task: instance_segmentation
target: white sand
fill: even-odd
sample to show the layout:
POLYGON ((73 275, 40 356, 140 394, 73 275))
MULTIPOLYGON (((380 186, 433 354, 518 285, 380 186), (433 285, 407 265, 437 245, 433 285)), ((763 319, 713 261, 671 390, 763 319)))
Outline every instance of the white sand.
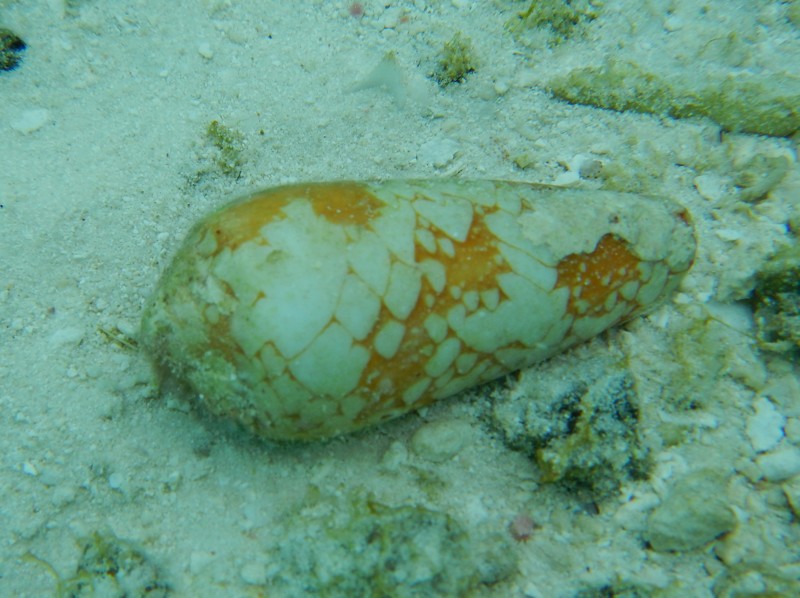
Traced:
POLYGON ((508 523, 526 513, 540 526, 528 542, 513 543, 519 570, 500 584, 475 590, 485 596, 570 596, 607 587, 665 588, 665 595, 704 596, 734 591, 785 590, 800 577, 798 530, 789 503, 800 500, 793 453, 800 442, 800 387, 797 367, 757 349, 750 312, 732 303, 748 294, 754 274, 774 252, 788 244, 787 219, 798 215, 799 179, 793 140, 748 135, 723 136, 709 120, 683 121, 574 106, 552 99, 542 88, 549 77, 572 68, 598 64, 610 55, 702 83, 704 69, 798 74, 800 32, 785 19, 789 2, 708 0, 704 14, 692 0, 609 2, 585 33, 551 49, 534 33, 526 46, 504 27, 526 2, 367 0, 363 19, 349 15, 349 2, 236 0, 0 0, 0 25, 16 31, 28 44, 20 69, 0 76, 0 596, 41 596, 55 591, 55 581, 35 555, 64 579, 73 576, 82 551, 78 540, 99 530, 136 543, 163 572, 163 577, 180 596, 298 595, 303 583, 281 559, 283 545, 319 549, 302 525, 312 486, 325 498, 370 494, 387 506, 418 505, 449 515, 474 537, 507 536, 508 523), (620 494, 599 503, 599 514, 559 487, 542 483, 536 465, 507 447, 475 414, 485 412, 490 393, 452 400, 363 434, 322 444, 275 447, 189 413, 179 401, 158 398, 146 357, 111 342, 100 330, 134 336, 144 301, 192 221, 235 194, 288 181, 449 176, 567 182, 591 188, 574 173, 587 159, 603 161, 632 190, 671 195, 691 211, 700 240, 697 261, 675 303, 559 360, 579 369, 594 356, 622 350, 637 381, 642 414, 640 432, 656 464, 650 480, 626 481, 620 494), (642 541, 650 514, 683 474, 711 468, 725 479, 718 492, 738 520, 734 533, 686 553, 655 552, 642 541), (788 157, 791 171, 766 199, 754 205, 740 202, 733 182, 740 166, 756 155, 788 157), (428 77, 442 44, 459 30, 472 39, 479 63, 466 82, 442 89, 428 77), (452 420, 470 422, 470 442, 448 461, 436 462, 409 449, 414 432, 428 424, 452 420), (203 136, 212 119, 241 132, 246 140, 240 177, 196 174, 213 166, 214 151, 203 136), (391 50, 400 75, 381 87, 361 85, 391 50), (677 407, 677 396, 698 402, 695 411, 677 407), (531 164, 522 171, 513 160, 524 153, 531 164))

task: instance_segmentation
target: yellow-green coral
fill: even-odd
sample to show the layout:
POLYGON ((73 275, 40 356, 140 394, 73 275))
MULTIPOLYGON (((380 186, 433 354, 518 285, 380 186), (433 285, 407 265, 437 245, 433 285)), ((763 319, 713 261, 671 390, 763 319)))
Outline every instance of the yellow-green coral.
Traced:
POLYGON ((220 123, 216 120, 213 120, 206 129, 206 138, 217 148, 218 152, 216 163, 222 173, 226 175, 238 175, 244 162, 243 155, 244 137, 240 132, 230 128, 220 123))
POLYGON ((544 31, 547 35, 547 43, 551 45, 559 44, 573 36, 580 26, 597 18, 598 13, 593 3, 587 0, 531 0, 527 9, 520 13, 508 25, 512 31, 518 34, 528 30, 544 31))
POLYGON ((550 27, 555 33, 565 37, 570 35, 575 27, 583 21, 595 19, 597 15, 589 2, 583 1, 574 2, 567 0, 532 0, 527 10, 521 13, 520 18, 526 27, 550 27))
POLYGON ((458 32, 449 41, 445 43, 436 69, 433 74, 433 78, 443 87, 455 82, 462 82, 468 74, 475 71, 476 63, 471 41, 458 32))

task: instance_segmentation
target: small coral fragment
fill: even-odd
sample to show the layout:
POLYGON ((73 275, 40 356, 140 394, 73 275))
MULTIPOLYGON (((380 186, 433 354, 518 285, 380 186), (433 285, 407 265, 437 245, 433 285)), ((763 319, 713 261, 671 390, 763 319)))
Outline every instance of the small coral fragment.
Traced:
POLYGON ((575 28, 584 22, 593 20, 598 16, 591 3, 585 0, 532 0, 528 8, 519 15, 520 22, 515 26, 519 28, 539 28, 546 27, 551 29, 557 40, 562 41, 571 36, 575 28))
POLYGON ((222 124, 216 120, 213 120, 206 129, 206 138, 215 146, 218 151, 216 162, 219 169, 223 174, 236 176, 240 173, 244 161, 243 157, 244 137, 241 133, 222 124))
POLYGON ((463 82, 468 74, 475 71, 476 65, 472 44, 470 40, 459 32, 454 35, 449 41, 445 43, 436 69, 433 74, 433 78, 443 87, 452 83, 463 82))

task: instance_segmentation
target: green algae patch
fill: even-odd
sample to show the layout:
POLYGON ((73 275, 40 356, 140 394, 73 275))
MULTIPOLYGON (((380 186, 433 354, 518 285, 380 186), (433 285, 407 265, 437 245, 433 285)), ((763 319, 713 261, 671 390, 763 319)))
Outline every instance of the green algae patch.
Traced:
POLYGON ((490 422, 501 434, 504 442, 508 447, 526 454, 537 465, 543 483, 557 483, 568 491, 592 500, 603 500, 616 494, 625 481, 645 478, 649 475, 650 463, 647 450, 639 440, 639 400, 632 377, 625 371, 624 361, 609 355, 584 364, 581 371, 570 369, 568 361, 552 362, 545 368, 537 368, 531 379, 535 378, 536 385, 523 380, 518 391, 496 398, 490 416, 490 422))
POLYGON ((56 589, 53 595, 57 598, 107 597, 118 598, 165 598, 173 593, 170 585, 164 580, 162 571, 140 548, 133 543, 117 537, 111 532, 94 532, 91 536, 81 539, 80 544, 82 553, 74 574, 67 579, 63 579, 48 562, 29 553, 25 558, 42 566, 53 576, 57 583, 56 589))
POLYGON ((754 289, 749 300, 754 315, 759 343, 762 349, 784 354, 788 357, 796 360, 800 358, 800 249, 795 245, 773 257, 759 273, 754 289))
POLYGON ((665 77, 649 71, 634 62, 610 60, 601 66, 575 69, 550 81, 546 89, 556 97, 569 102, 622 112, 633 112, 678 118, 706 117, 715 122, 728 131, 783 137, 792 135, 800 129, 800 78, 777 74, 745 74, 709 75, 702 85, 696 87, 679 77, 665 77))
POLYGON ((470 39, 457 32, 449 41, 444 44, 436 69, 432 75, 434 79, 440 86, 444 87, 452 83, 463 82, 469 74, 476 70, 476 62, 473 47, 470 39))
POLYGON ((585 0, 532 0, 527 9, 519 13, 508 25, 510 30, 518 34, 531 30, 543 31, 548 33, 548 45, 557 45, 571 38, 585 24, 597 18, 598 12, 593 3, 585 0))
POLYGON ((193 173, 186 175, 187 188, 202 188, 212 186, 217 193, 222 180, 228 183, 238 180, 247 164, 249 156, 246 137, 240 130, 228 126, 217 120, 212 120, 204 129, 201 137, 195 147, 196 151, 197 168, 193 173))
POLYGON ((244 145, 244 136, 241 132, 226 126, 214 119, 207 128, 206 133, 206 138, 218 151, 216 159, 216 164, 220 172, 228 176, 239 176, 242 167, 244 163, 243 153, 244 145))

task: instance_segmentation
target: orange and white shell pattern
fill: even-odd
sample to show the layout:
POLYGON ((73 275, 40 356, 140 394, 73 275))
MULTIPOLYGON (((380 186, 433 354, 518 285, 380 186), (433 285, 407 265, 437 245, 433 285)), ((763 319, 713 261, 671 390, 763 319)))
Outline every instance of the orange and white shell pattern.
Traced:
POLYGON ((234 419, 261 436, 274 439, 316 439, 348 432, 381 422, 544 359, 645 310, 674 289, 694 258, 695 242, 685 209, 666 200, 606 191, 582 191, 522 183, 444 179, 295 184, 271 189, 237 200, 202 220, 193 228, 161 280, 142 317, 142 341, 159 365, 191 386, 209 411, 234 419))

